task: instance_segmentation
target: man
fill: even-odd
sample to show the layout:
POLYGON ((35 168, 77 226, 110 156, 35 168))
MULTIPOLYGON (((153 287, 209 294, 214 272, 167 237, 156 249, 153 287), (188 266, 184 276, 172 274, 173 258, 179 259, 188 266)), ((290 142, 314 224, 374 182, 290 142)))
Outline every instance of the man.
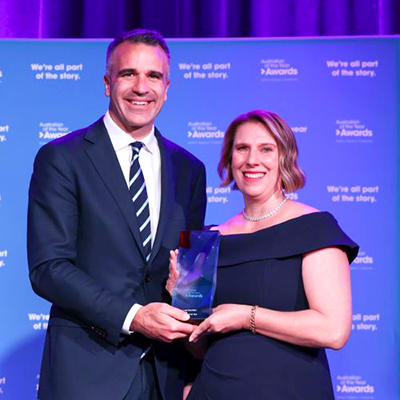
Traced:
POLYGON ((28 224, 28 253, 31 283, 35 292, 52 303, 51 313, 43 357, 38 397, 43 400, 181 399, 184 378, 185 358, 179 338, 186 338, 194 330, 186 313, 167 304, 168 297, 164 287, 168 272, 169 249, 177 248, 181 230, 201 229, 204 221, 206 199, 204 165, 188 152, 164 138, 153 125, 164 104, 169 86, 169 50, 163 38, 154 31, 136 30, 115 39, 108 48, 105 82, 105 92, 110 98, 109 109, 105 116, 87 128, 74 132, 41 148, 36 158, 30 188, 28 224))

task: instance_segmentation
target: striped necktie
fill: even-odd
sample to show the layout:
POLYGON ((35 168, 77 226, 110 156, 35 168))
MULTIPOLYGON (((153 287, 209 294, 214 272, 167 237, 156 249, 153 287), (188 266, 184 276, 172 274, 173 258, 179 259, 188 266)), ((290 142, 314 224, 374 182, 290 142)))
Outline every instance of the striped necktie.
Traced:
POLYGON ((144 177, 139 162, 139 152, 143 145, 143 142, 135 142, 131 144, 132 148, 132 157, 130 171, 129 189, 136 213, 136 216, 142 240, 142 243, 146 260, 149 261, 151 253, 151 230, 149 206, 149 202, 144 177))

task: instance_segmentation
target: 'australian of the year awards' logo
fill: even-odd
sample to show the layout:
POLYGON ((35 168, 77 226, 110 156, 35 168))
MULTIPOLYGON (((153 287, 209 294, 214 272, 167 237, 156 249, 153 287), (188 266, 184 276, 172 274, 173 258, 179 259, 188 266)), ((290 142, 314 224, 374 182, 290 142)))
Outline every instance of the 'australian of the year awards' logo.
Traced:
MULTIPOLYGON (((297 134, 301 135, 307 133, 308 127, 306 126, 291 126, 292 133, 293 132, 296 136, 297 134)), ((299 199, 299 194, 296 192, 292 192, 294 193, 285 193, 285 196, 291 200, 298 201, 299 199)))
POLYGON ((8 125, 0 125, 0 143, 2 143, 6 141, 7 139, 7 134, 10 130, 10 126, 8 125))
POLYGON ((203 121, 205 122, 188 122, 188 126, 187 137, 190 143, 200 143, 204 144, 209 143, 221 143, 225 133, 221 130, 214 124, 211 122, 203 121))
POLYGON ((351 266, 352 269, 373 269, 374 260, 373 256, 369 255, 364 251, 360 251, 357 256, 352 263, 351 266))
POLYGON ((39 125, 39 138, 40 142, 44 143, 51 140, 59 138, 66 135, 71 130, 67 127, 65 127, 63 122, 40 122, 39 125))
POLYGON ((336 126, 335 131, 336 141, 341 142, 355 142, 353 141, 362 142, 371 142, 374 135, 372 130, 367 127, 361 122, 358 120, 336 120, 336 126))
POLYGON ((360 376, 354 375, 338 375, 336 379, 336 397, 339 399, 354 399, 354 394, 359 394, 363 395, 367 394, 371 395, 375 393, 375 387, 367 383, 367 381, 360 376))
POLYGON ((293 126, 295 127, 291 127, 292 132, 295 134, 301 133, 301 134, 303 133, 307 133, 308 127, 306 126, 293 126))
POLYGON ((287 60, 283 59, 262 59, 261 64, 260 73, 263 81, 270 80, 297 80, 299 72, 298 68, 290 64, 287 60))

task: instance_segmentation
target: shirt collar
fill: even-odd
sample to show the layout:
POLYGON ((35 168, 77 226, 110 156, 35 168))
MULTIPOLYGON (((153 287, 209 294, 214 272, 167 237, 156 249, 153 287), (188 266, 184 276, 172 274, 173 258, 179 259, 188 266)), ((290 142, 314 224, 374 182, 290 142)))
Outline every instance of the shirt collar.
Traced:
MULTIPOLYGON (((120 128, 113 120, 108 110, 105 115, 103 120, 107 130, 114 149, 116 152, 124 148, 129 146, 136 141, 136 140, 120 128)), ((149 134, 141 140, 147 150, 152 154, 153 154, 156 149, 157 145, 157 140, 155 136, 155 129, 153 125, 151 130, 149 134)))

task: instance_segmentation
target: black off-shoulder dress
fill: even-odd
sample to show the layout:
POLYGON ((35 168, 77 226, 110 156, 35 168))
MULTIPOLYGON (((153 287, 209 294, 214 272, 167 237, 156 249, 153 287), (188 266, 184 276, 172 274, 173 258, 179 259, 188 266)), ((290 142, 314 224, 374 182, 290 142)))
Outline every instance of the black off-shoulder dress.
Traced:
MULTIPOLYGON (((326 212, 317 212, 286 221, 280 224, 249 234, 224 235, 221 239, 215 305, 230 303, 253 305, 281 311, 297 311, 309 308, 302 281, 302 255, 308 252, 332 246, 340 247, 346 252, 350 263, 357 256, 358 246, 341 229, 332 215, 326 212)), ((263 400, 319 400, 334 399, 329 367, 324 348, 311 348, 293 345, 258 334, 243 330, 221 335, 213 335, 199 374, 189 396, 189 400, 263 400)))

